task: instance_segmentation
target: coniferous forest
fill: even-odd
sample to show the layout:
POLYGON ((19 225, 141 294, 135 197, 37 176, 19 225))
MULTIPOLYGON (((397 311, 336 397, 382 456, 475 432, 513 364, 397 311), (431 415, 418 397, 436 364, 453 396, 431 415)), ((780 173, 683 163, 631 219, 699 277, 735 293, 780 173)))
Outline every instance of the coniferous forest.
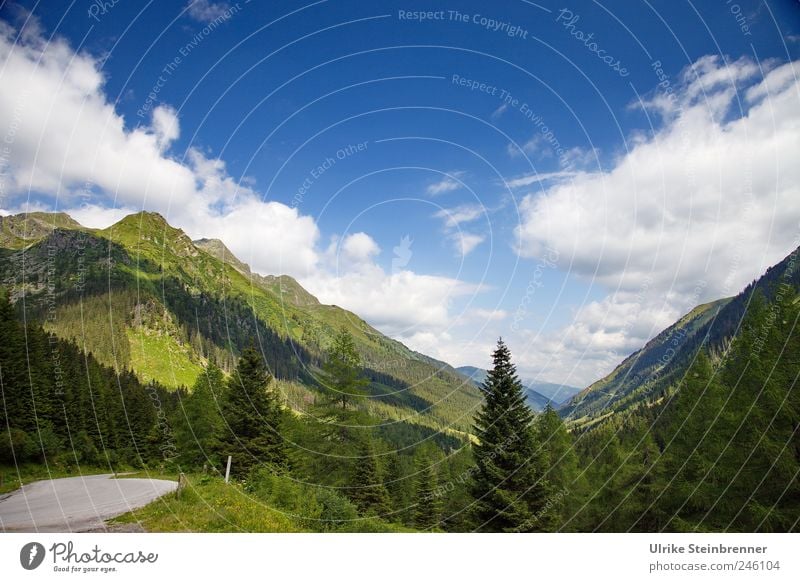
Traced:
MULTIPOLYGON (((58 266, 46 276, 59 276, 60 307, 54 318, 40 317, 49 312, 10 277, 0 299, 0 384, 3 410, 0 416, 0 465, 5 476, 38 467, 70 475, 90 471, 136 471, 189 476, 195 496, 155 503, 129 518, 157 529, 192 529, 159 520, 159 504, 168 502, 171 514, 197 512, 197 503, 218 504, 227 527, 210 518, 194 528, 268 531, 617 532, 704 531, 797 532, 800 513, 800 329, 800 303, 792 261, 748 288, 732 302, 741 317, 724 339, 706 330, 670 371, 639 381, 636 391, 599 411, 585 390, 560 411, 550 404, 538 412, 530 408, 510 349, 499 339, 486 378, 477 388, 446 365, 405 351, 382 337, 365 339, 360 328, 330 317, 323 306, 295 307, 292 332, 270 327, 268 297, 215 299, 208 283, 180 284, 180 277, 193 267, 189 259, 117 270, 121 281, 110 294, 88 286, 78 295, 66 288, 71 275, 68 245, 58 266), (280 524, 226 510, 222 491, 233 491, 282 515, 280 524), (124 280, 146 272, 171 284, 143 298, 126 289, 124 280), (463 394, 438 408, 432 396, 440 385, 452 385, 463 394), (242 324, 233 341, 224 335, 222 305, 242 324), (181 376, 161 373, 153 358, 184 366, 181 376), (426 374, 433 380, 414 392, 408 388, 426 374), (230 485, 222 485, 228 455, 232 462, 230 485), (383 362, 405 358, 402 374, 383 362), (163 349, 137 356, 143 342, 163 349), (470 420, 448 423, 459 412, 470 420), (579 416, 582 399, 593 404, 579 416), (104 319, 118 317, 106 330, 104 319)), ((221 283, 234 290, 239 274, 209 255, 202 259, 219 270, 221 283)), ((125 266, 124 247, 109 243, 125 266)), ((10 249, 3 256, 8 265, 20 250, 10 249)))

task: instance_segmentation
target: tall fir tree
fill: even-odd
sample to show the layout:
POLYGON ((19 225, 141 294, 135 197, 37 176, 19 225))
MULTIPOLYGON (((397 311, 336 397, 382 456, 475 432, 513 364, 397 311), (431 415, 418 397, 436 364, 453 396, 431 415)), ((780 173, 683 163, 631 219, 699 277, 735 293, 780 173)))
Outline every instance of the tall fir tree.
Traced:
POLYGON ((673 407, 670 411, 670 424, 666 435, 666 446, 659 464, 663 488, 656 503, 664 514, 665 522, 662 526, 671 530, 686 531, 693 529, 695 523, 715 501, 725 484, 719 481, 720 473, 716 466, 719 456, 725 447, 726 419, 720 416, 725 398, 724 390, 708 356, 701 350, 679 384, 673 407))
POLYGON ((346 409, 349 399, 362 393, 362 389, 368 382, 363 376, 363 368, 361 358, 356 349, 352 335, 343 327, 336 336, 327 354, 327 358, 323 366, 324 377, 323 384, 332 391, 334 399, 341 402, 342 409, 346 409))
POLYGON ((508 348, 500 338, 493 354, 493 367, 489 372, 483 386, 484 403, 476 419, 475 432, 479 442, 473 445, 473 453, 477 467, 473 480, 473 494, 475 498, 474 516, 481 531, 511 532, 518 531, 539 531, 544 529, 539 521, 547 502, 548 485, 545 478, 544 455, 533 425, 533 413, 526 404, 523 387, 517 376, 508 348))
POLYGON ((362 514, 379 516, 385 514, 389 511, 390 503, 388 492, 381 479, 374 449, 371 439, 365 438, 359 446, 359 457, 356 462, 351 488, 349 489, 350 497, 362 514))
POLYGON ((229 380, 222 408, 224 421, 227 427, 223 432, 220 445, 220 452, 223 459, 229 454, 232 458, 231 473, 238 477, 246 477, 255 466, 267 465, 274 470, 282 470, 288 467, 288 460, 281 431, 283 413, 276 393, 269 388, 271 377, 259 352, 251 345, 243 351, 234 372, 229 380))
POLYGON ((175 436, 181 464, 187 467, 197 467, 209 463, 213 466, 219 466, 218 454, 223 425, 220 407, 224 390, 225 381, 221 370, 211 362, 202 374, 198 376, 191 393, 183 397, 177 413, 175 436))
POLYGON ((547 513, 540 518, 539 523, 549 529, 557 529, 565 515, 566 505, 569 499, 574 499, 578 493, 579 485, 578 480, 579 476, 578 461, 572 438, 567 431, 564 423, 557 411, 549 403, 535 421, 535 426, 538 438, 543 450, 543 460, 547 468, 545 476, 549 487, 548 491, 549 503, 547 513))
POLYGON ((416 528, 424 530, 435 528, 440 524, 442 507, 441 499, 437 494, 437 488, 438 484, 436 471, 430 458, 420 457, 416 464, 416 476, 414 484, 414 498, 416 502, 413 515, 413 524, 416 528))

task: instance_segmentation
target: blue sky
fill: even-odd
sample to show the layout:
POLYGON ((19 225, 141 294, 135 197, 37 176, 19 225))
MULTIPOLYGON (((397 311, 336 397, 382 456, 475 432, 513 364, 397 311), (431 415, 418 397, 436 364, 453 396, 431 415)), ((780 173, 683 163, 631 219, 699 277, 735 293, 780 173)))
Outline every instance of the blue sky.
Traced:
POLYGON ((796 164, 798 116, 795 60, 800 49, 798 2, 631 3, 433 2, 149 2, 3 3, 2 85, 15 88, 0 101, 4 134, 14 136, 3 161, 1 209, 60 208, 93 226, 107 225, 131 210, 157 210, 195 237, 216 235, 260 272, 289 272, 325 301, 351 308, 383 331, 454 365, 485 365, 496 336, 507 337, 524 376, 581 386, 592 381, 695 304, 733 293, 796 246, 800 208, 796 164))

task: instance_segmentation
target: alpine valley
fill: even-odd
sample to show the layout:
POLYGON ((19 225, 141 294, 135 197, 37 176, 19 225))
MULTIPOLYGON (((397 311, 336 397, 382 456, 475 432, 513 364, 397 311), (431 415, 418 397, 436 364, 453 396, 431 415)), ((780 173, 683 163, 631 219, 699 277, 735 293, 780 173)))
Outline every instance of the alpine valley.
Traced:
POLYGON ((154 531, 796 531, 800 512, 800 398, 797 383, 800 372, 800 276, 797 249, 734 297, 698 306, 626 359, 612 373, 585 388, 518 380, 507 347, 499 341, 492 370, 452 366, 414 351, 375 329, 357 315, 334 305, 323 305, 289 275, 255 273, 218 239, 193 240, 158 214, 141 211, 103 230, 86 229, 67 214, 35 213, 0 217, 0 284, 2 291, 0 367, 5 414, 0 417, 0 466, 7 490, 42 474, 129 470, 188 476, 189 493, 159 500, 116 521, 154 531), (226 486, 221 476, 226 456, 232 455, 234 482, 226 486), (530 455, 512 458, 508 443, 520 440, 530 455), (507 490, 486 484, 484 475, 495 475, 507 490))

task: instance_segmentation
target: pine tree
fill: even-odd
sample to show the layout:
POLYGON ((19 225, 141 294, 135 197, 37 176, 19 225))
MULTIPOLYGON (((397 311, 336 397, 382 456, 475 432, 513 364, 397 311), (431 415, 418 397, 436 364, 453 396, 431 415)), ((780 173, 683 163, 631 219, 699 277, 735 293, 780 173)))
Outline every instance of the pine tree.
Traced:
POLYGON ((575 495, 579 473, 577 456, 574 449, 574 443, 561 418, 554 408, 548 403, 545 409, 535 420, 535 426, 538 438, 543 450, 543 460, 547 469, 545 476, 549 486, 548 495, 550 503, 545 516, 539 522, 553 528, 557 528, 562 517, 562 511, 567 500, 575 495))
POLYGON ((189 467, 197 467, 209 462, 212 466, 218 464, 217 456, 223 424, 220 409, 221 400, 224 390, 224 378, 220 369, 213 364, 209 364, 204 372, 199 375, 190 394, 182 399, 182 410, 179 409, 176 424, 175 437, 181 463, 189 467))
POLYGON ((388 493, 380 477, 373 445, 370 439, 366 438, 361 443, 351 486, 349 490, 351 498, 363 515, 383 515, 389 511, 390 502, 388 493))
POLYGON ((235 370, 229 381, 223 404, 223 413, 224 421, 227 425, 221 444, 221 453, 224 458, 227 454, 232 456, 232 473, 239 477, 247 476, 252 468, 260 464, 267 464, 276 471, 288 467, 288 461, 281 432, 282 414, 277 394, 267 386, 272 381, 263 360, 254 347, 250 346, 244 350, 235 370))
POLYGON ((412 500, 414 493, 414 484, 410 476, 411 470, 413 465, 408 456, 399 454, 393 454, 388 457, 385 474, 385 483, 391 504, 392 514, 396 521, 403 522, 411 522, 411 512, 408 508, 413 504, 412 500))
POLYGON ((523 389, 511 360, 511 353, 501 338, 493 355, 493 365, 483 386, 484 402, 476 420, 475 433, 480 442, 472 447, 478 470, 474 476, 473 489, 477 527, 484 531, 535 531, 543 529, 538 522, 547 502, 548 487, 545 477, 543 453, 532 424, 533 414, 526 404, 523 389))
POLYGON ((416 473, 414 497, 417 503, 414 508, 413 523, 416 528, 426 530, 436 527, 440 523, 441 515, 441 500, 437 493, 437 476, 430 458, 421 457, 416 464, 416 473))
POLYGON ((327 354, 327 359, 323 366, 324 375, 323 384, 333 392, 334 398, 340 401, 343 409, 347 409, 348 397, 360 395, 367 382, 362 376, 362 363, 350 333, 343 327, 334 339, 333 343, 327 354))
POLYGON ((719 474, 715 467, 718 457, 726 443, 720 437, 727 431, 724 421, 720 416, 723 403, 723 389, 707 355, 701 349, 679 385, 667 437, 667 443, 660 466, 665 487, 658 502, 663 511, 668 513, 669 529, 685 530, 713 504, 724 484, 718 481, 719 474))
POLYGON ((30 430, 29 426, 23 426, 22 418, 26 418, 25 425, 28 425, 26 410, 30 408, 30 389, 26 371, 25 339, 20 325, 16 319, 15 314, 7 293, 0 289, 0 346, 0 394, 4 409, 0 415, 0 430, 4 430, 10 424, 21 430, 30 430))

